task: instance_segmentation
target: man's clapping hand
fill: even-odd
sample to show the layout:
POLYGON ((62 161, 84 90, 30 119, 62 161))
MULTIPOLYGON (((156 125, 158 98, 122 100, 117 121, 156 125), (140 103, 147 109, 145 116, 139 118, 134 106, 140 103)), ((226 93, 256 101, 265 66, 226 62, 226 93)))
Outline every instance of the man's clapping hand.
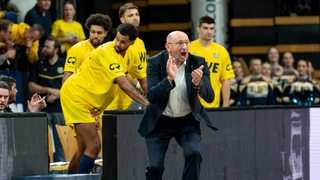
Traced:
POLYGON ((175 59, 173 57, 169 56, 169 59, 168 59, 166 68, 168 76, 168 79, 171 83, 173 81, 178 67, 177 66, 175 62, 175 59))
POLYGON ((199 86, 201 81, 201 79, 203 75, 203 70, 204 66, 202 65, 197 69, 196 69, 191 73, 192 79, 192 81, 195 86, 199 86))

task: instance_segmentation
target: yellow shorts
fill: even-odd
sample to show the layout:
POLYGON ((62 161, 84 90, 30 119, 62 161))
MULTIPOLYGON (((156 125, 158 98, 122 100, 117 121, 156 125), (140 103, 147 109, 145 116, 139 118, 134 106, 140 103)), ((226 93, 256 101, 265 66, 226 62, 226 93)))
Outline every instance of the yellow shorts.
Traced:
POLYGON ((76 133, 74 128, 74 124, 81 123, 95 123, 96 121, 94 117, 92 115, 90 110, 87 105, 84 104, 76 101, 66 93, 64 91, 62 87, 60 94, 60 99, 63 113, 66 125, 70 126, 73 131, 73 134, 75 137, 76 133))

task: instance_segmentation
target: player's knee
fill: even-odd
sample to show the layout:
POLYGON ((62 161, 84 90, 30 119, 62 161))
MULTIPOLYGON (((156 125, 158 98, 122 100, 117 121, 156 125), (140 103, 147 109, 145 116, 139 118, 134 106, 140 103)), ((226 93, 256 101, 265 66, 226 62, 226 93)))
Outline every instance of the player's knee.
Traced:
POLYGON ((97 143, 92 143, 88 149, 90 152, 90 154, 98 155, 101 149, 101 143, 99 142, 95 142, 97 143))

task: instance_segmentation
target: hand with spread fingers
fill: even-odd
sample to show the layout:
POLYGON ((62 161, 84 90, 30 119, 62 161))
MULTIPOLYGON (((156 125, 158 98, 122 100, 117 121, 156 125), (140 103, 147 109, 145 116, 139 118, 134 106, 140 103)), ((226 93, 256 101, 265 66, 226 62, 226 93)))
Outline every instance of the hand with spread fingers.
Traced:
POLYGON ((169 57, 169 59, 168 59, 166 68, 168 76, 168 80, 171 82, 173 81, 177 70, 177 66, 175 62, 175 59, 173 57, 169 57))

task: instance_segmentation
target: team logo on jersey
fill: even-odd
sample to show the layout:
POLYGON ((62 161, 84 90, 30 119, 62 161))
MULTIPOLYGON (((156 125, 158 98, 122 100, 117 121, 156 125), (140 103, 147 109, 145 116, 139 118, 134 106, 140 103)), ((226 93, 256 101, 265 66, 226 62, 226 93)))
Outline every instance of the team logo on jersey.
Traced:
POLYGON ((70 63, 74 65, 75 63, 75 59, 77 58, 73 57, 69 57, 67 60, 67 63, 71 64, 70 63))
POLYGON ((141 62, 146 62, 147 57, 145 52, 140 52, 139 54, 139 58, 141 62))
POLYGON ((117 69, 120 70, 120 66, 121 68, 120 64, 116 63, 112 63, 114 64, 110 64, 109 69, 113 71, 113 70, 117 69))
POLYGON ((221 56, 217 53, 213 53, 213 57, 217 59, 218 58, 221 56))
POLYGON ((226 71, 228 71, 232 70, 232 65, 230 64, 229 63, 226 67, 226 71))
POLYGON ((59 74, 63 74, 64 72, 64 71, 63 67, 59 67, 58 66, 57 71, 59 74))

